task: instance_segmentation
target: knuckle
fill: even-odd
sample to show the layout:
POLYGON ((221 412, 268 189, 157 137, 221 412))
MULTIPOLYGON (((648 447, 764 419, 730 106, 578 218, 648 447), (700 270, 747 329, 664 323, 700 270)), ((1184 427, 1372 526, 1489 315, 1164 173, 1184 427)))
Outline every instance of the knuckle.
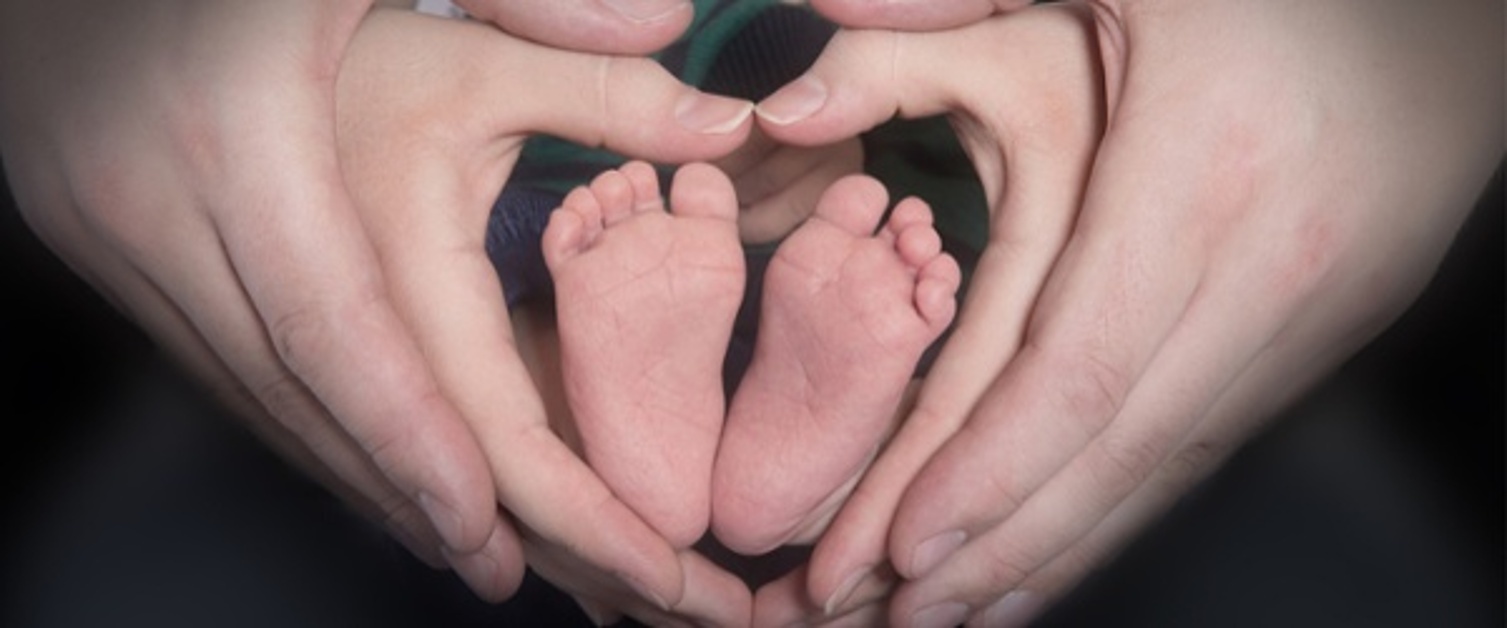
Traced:
POLYGON ((1230 450, 1229 445, 1211 440, 1194 440, 1193 442, 1179 449, 1163 463, 1163 474, 1174 487, 1187 487, 1199 481, 1211 471, 1223 460, 1230 450))
POLYGON ((276 354, 293 373, 304 373, 319 356, 326 355, 332 343, 331 335, 335 332, 337 326, 329 314, 315 307, 305 305, 281 314, 268 323, 268 332, 276 354))
POLYGON ((982 579, 980 584, 991 590, 1000 591, 1007 590, 1026 579, 1033 570, 1031 561, 1010 545, 991 548, 985 553, 980 567, 982 579))
POLYGON ((991 498, 988 503, 989 507, 997 512, 1007 515, 1018 510, 1025 500, 1023 489, 1015 479, 1015 476, 996 469, 992 472, 986 474, 984 478, 987 484, 985 488, 991 498))
POLYGON ((634 109, 644 104, 641 84, 646 81, 668 77, 666 71, 660 66, 645 58, 605 55, 599 60, 595 86, 594 103, 598 116, 593 120, 581 119, 578 124, 586 135, 582 138, 594 146, 606 146, 616 138, 631 137, 635 134, 645 132, 645 127, 640 123, 643 115, 634 115, 634 109), (585 124, 595 125, 588 129, 585 124))
POLYGON ((311 427, 314 421, 318 421, 320 412, 317 404, 304 384, 285 370, 278 369, 268 379, 254 387, 252 393, 270 415, 294 433, 300 440, 312 444, 316 437, 311 427))
POLYGON ((349 352, 343 350, 361 346, 382 337, 384 329, 381 315, 388 307, 380 293, 380 287, 371 286, 357 288, 350 292, 292 303, 268 319, 267 332, 276 354, 289 371, 306 382, 316 391, 320 390, 319 366, 349 352))
POLYGON ((1055 590, 1066 590, 1103 565, 1113 555, 1113 548, 1086 541, 1077 544, 1062 553, 1047 566, 1033 576, 1037 586, 1055 590))
POLYGON ((1096 431, 1106 425, 1119 411, 1128 396, 1132 383, 1131 376, 1121 367, 1102 356, 1100 352, 1088 347, 1065 351, 1049 360, 1050 372, 1058 377, 1049 383, 1061 410, 1091 431, 1096 431))
POLYGON ((1097 445, 1093 455, 1088 458, 1090 471, 1105 499, 1117 500, 1130 493, 1146 479, 1162 460, 1164 449, 1156 438, 1136 437, 1132 438, 1106 438, 1097 445))

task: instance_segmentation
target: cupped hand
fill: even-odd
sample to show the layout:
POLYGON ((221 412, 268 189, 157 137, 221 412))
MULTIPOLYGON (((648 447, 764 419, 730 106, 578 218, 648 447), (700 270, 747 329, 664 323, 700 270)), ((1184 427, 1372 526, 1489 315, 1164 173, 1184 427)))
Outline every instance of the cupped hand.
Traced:
POLYGON ((1502 7, 1485 4, 1230 2, 1131 2, 1033 8, 937 34, 843 33, 810 74, 760 105, 765 131, 786 141, 817 143, 862 130, 894 113, 910 116, 949 110, 991 198, 991 235, 954 336, 931 372, 912 415, 815 550, 803 602, 787 581, 760 592, 756 617, 812 615, 833 619, 888 603, 887 618, 896 625, 1008 625, 1024 621, 1070 587, 1242 442, 1264 420, 1383 328, 1421 290, 1502 151, 1502 59, 1492 51, 1502 7), (1102 111, 1103 137, 1088 169, 1102 111))
POLYGON ((344 186, 335 148, 335 80, 342 54, 370 2, 195 2, 172 0, 124 3, 66 0, 42 3, 5 2, 0 46, 0 138, 12 187, 28 223, 62 258, 249 418, 252 427, 287 456, 382 521, 421 555, 438 565, 442 546, 473 585, 494 598, 513 590, 523 570, 518 540, 498 517, 486 460, 456 408, 441 394, 424 353, 393 306, 386 278, 344 186))
POLYGON ((524 536, 530 565, 578 598, 598 618, 621 612, 655 623, 673 620, 719 625, 747 623, 750 594, 742 584, 696 554, 668 542, 611 493, 594 472, 552 431, 545 405, 519 353, 520 344, 538 339, 514 335, 500 283, 483 246, 489 212, 529 133, 540 132, 634 156, 672 162, 718 157, 741 145, 752 127, 749 102, 705 95, 683 85, 651 60, 564 51, 517 39, 482 25, 393 11, 373 13, 355 37, 340 76, 338 102, 341 163, 398 311, 432 366, 440 393, 453 401, 486 454, 501 505, 524 536))
POLYGON ((775 142, 756 128, 746 143, 732 154, 714 163, 732 178, 740 208, 738 221, 740 237, 745 243, 755 245, 775 242, 789 234, 814 212, 818 198, 835 182, 845 176, 862 172, 864 163, 864 147, 857 137, 822 146, 794 146, 775 142))

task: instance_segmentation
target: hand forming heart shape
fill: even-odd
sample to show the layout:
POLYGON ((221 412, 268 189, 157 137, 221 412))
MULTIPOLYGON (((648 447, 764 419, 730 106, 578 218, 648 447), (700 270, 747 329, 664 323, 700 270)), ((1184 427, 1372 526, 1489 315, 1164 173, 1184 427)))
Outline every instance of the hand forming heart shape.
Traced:
MULTIPOLYGON (((1288 84, 1307 67, 1340 67, 1359 54, 1394 54, 1292 28, 1294 18, 1230 2, 1168 16, 1104 3, 1034 6, 937 33, 842 31, 809 73, 758 105, 759 127, 774 140, 816 147, 854 136, 892 118, 948 114, 976 169, 988 200, 989 234, 958 326, 892 442, 868 469, 847 469, 812 489, 820 503, 796 522, 748 523, 787 489, 731 498, 710 490, 715 526, 745 550, 816 537, 835 513, 808 566, 759 590, 751 616, 761 625, 816 618, 839 625, 1015 622, 1032 613, 1210 468, 1263 418, 1390 319, 1418 288, 1437 258, 1461 213, 1409 213, 1414 206, 1463 207, 1457 194, 1483 179, 1499 149, 1466 133, 1446 104, 1413 100, 1381 71, 1341 88, 1308 80, 1303 91, 1288 84), (1414 140, 1458 157, 1432 170, 1434 186, 1404 194, 1357 169, 1370 152, 1392 149, 1366 132, 1384 121, 1364 114, 1338 119, 1320 113, 1364 97, 1432 121, 1414 140), (1244 35, 1189 55, 1218 24, 1232 18, 1287 36, 1292 52, 1277 52, 1244 35), (1341 201, 1304 173, 1311 166, 1338 180, 1366 179, 1366 196, 1341 201), (1352 244, 1367 230, 1383 230, 1405 254, 1384 260, 1352 244), (1386 291, 1342 288, 1336 279, 1361 271, 1405 278, 1386 291), (1348 140, 1316 163, 1292 161, 1332 136, 1348 140), (1253 309, 1238 296, 1255 284, 1270 301, 1253 309), (994 61, 964 68, 958 59, 994 61)), ((726 154, 746 140, 746 110, 731 102, 695 99, 649 64, 563 53, 457 24, 485 55, 444 46, 402 79, 410 97, 398 103, 344 99, 385 113, 351 115, 356 137, 374 138, 348 151, 348 179, 370 208, 386 271, 408 290, 403 308, 437 359, 442 390, 457 398, 492 459, 502 502, 530 537, 531 561, 601 618, 620 611, 654 622, 683 619, 719 624, 747 621, 748 590, 700 555, 660 536, 577 461, 536 419, 545 413, 524 389, 522 367, 481 368, 523 341, 496 326, 504 318, 477 243, 481 211, 514 162, 522 132, 549 131, 643 157, 680 161, 726 154), (565 61, 595 69, 578 84, 543 81, 544 109, 486 110, 477 94, 514 94, 526 71, 565 61), (409 249, 413 233, 450 244, 444 255, 409 249), (466 230, 443 214, 413 208, 451 207, 474 213, 466 230), (594 115, 574 118, 558 105, 574 97, 594 115), (590 535, 587 525, 621 533, 608 544, 590 535)), ((591 235, 563 237, 572 253, 659 197, 631 167, 568 204, 591 235)), ((1417 66, 1437 69, 1436 89, 1461 94, 1469 121, 1485 120, 1494 98, 1472 92, 1457 60, 1434 40, 1416 36, 1428 55, 1417 66)), ((1323 24, 1394 30, 1400 13, 1354 21, 1347 6, 1312 8, 1323 24)), ((805 440, 778 431, 750 436, 745 451, 796 451, 805 440)), ((1456 13, 1429 16, 1437 30, 1490 40, 1456 13)), ((799 390, 802 379, 775 379, 735 420, 746 409, 772 408, 770 391, 799 390)), ((717 473, 731 475, 777 458, 733 454, 717 473)), ((795 408, 869 388, 851 381, 805 397, 795 408)), ((800 348, 843 331, 807 328, 785 344, 800 348)), ((800 329, 825 311, 783 316, 777 328, 800 329)), ((849 185, 832 205, 865 207, 864 192, 849 185)), ((812 458, 804 453, 779 470, 797 478, 812 458)))

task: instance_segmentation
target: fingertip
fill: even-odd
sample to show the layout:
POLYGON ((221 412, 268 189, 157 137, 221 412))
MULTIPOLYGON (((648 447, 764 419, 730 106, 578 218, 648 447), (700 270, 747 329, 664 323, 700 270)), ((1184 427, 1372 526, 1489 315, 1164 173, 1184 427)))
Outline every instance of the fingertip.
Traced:
POLYGON ((454 0, 472 16, 497 25, 507 32, 555 47, 606 54, 646 55, 667 47, 684 32, 694 18, 694 4, 688 0, 454 0))
POLYGON ((403 521, 390 518, 384 523, 389 535, 398 541, 417 559, 432 569, 439 570, 445 568, 447 561, 441 546, 431 527, 417 520, 403 521))
POLYGON ((607 607, 594 601, 578 596, 573 596, 577 604, 590 621, 596 626, 603 627, 615 625, 621 620, 621 615, 611 610, 607 607))
POLYGON ((807 74, 791 82, 757 104, 754 110, 763 124, 784 127, 809 119, 826 105, 828 96, 828 88, 826 82, 819 77, 811 74, 807 74))
POLYGON ((761 129, 773 138, 786 143, 808 146, 829 144, 869 130, 899 115, 909 118, 943 113, 949 100, 940 94, 942 83, 934 65, 949 60, 937 58, 952 51, 939 43, 917 46, 918 36, 890 31, 840 31, 829 42, 822 54, 807 72, 758 103, 755 108, 761 129))
POLYGON ((447 549, 442 550, 446 560, 472 591, 489 603, 500 603, 513 596, 521 586, 526 568, 523 559, 522 547, 515 533, 500 520, 492 529, 481 547, 472 552, 458 552, 447 549))
POLYGON ((866 517, 855 517, 844 511, 814 548, 807 570, 807 575, 803 593, 808 601, 820 609, 829 617, 843 615, 883 594, 895 578, 895 572, 889 566, 883 539, 887 536, 888 531, 884 525, 875 525, 866 517))
POLYGON ((1024 590, 1016 590, 1002 596, 999 600, 984 609, 967 625, 994 628, 1010 628, 1029 625, 1046 608, 1047 598, 1036 592, 1024 590))
POLYGON ((472 521, 467 521, 468 517, 463 517, 457 509, 427 490, 420 490, 415 500, 448 549, 463 552, 468 552, 476 549, 486 542, 486 537, 480 533, 485 528, 471 517, 472 521))
POLYGON ((654 161, 680 163, 719 158, 741 147, 753 130, 753 103, 746 100, 707 93, 685 85, 656 62, 640 58, 612 58, 597 96, 606 108, 586 106, 570 113, 576 118, 565 131, 600 129, 600 143, 615 151, 654 161))
POLYGON ((1029 0, 955 0, 939 2, 924 0, 888 2, 875 2, 871 0, 809 0, 812 7, 831 20, 848 28, 895 29, 921 31, 939 30, 957 27, 977 21, 1000 9, 1029 5, 1029 0))
POLYGON ((741 134, 751 128, 750 120, 755 110, 754 104, 744 100, 702 92, 695 90, 689 90, 676 101, 673 112, 675 120, 684 130, 694 134, 717 136, 741 134))

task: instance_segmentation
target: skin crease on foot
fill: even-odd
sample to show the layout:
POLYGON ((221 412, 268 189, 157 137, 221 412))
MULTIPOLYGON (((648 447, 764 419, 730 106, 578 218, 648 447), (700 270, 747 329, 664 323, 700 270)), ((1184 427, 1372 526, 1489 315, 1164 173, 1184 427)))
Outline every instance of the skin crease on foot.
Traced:
POLYGON ((672 186, 667 213, 652 166, 634 161, 569 194, 552 218, 543 241, 546 260, 555 279, 564 377, 568 401, 577 419, 586 457, 614 492, 677 547, 688 547, 706 531, 709 514, 710 479, 725 407, 720 371, 745 283, 745 268, 737 230, 737 202, 731 182, 719 170, 701 163, 681 168, 672 186))
POLYGON ((960 273, 955 262, 942 252, 929 208, 916 198, 903 200, 880 229, 888 200, 881 183, 859 175, 840 180, 821 196, 815 214, 780 247, 766 276, 762 327, 754 361, 732 404, 733 423, 723 431, 720 368, 745 280, 736 227, 737 205, 731 182, 716 168, 694 163, 677 173, 667 212, 652 167, 635 161, 569 194, 546 231, 543 250, 556 282, 563 381, 585 456, 615 492, 675 544, 690 545, 705 531, 709 517, 716 517, 718 535, 735 550, 757 554, 777 546, 832 510, 889 429, 920 354, 951 322, 960 273))
POLYGON ((942 252, 930 209, 917 198, 901 200, 881 229, 879 224, 889 203, 883 185, 869 176, 849 176, 832 185, 817 204, 816 213, 778 248, 765 279, 760 328, 752 364, 733 397, 712 483, 712 526, 719 539, 737 552, 755 554, 772 550, 832 511, 885 436, 922 352, 942 333, 953 318, 960 271, 954 259, 942 252))

